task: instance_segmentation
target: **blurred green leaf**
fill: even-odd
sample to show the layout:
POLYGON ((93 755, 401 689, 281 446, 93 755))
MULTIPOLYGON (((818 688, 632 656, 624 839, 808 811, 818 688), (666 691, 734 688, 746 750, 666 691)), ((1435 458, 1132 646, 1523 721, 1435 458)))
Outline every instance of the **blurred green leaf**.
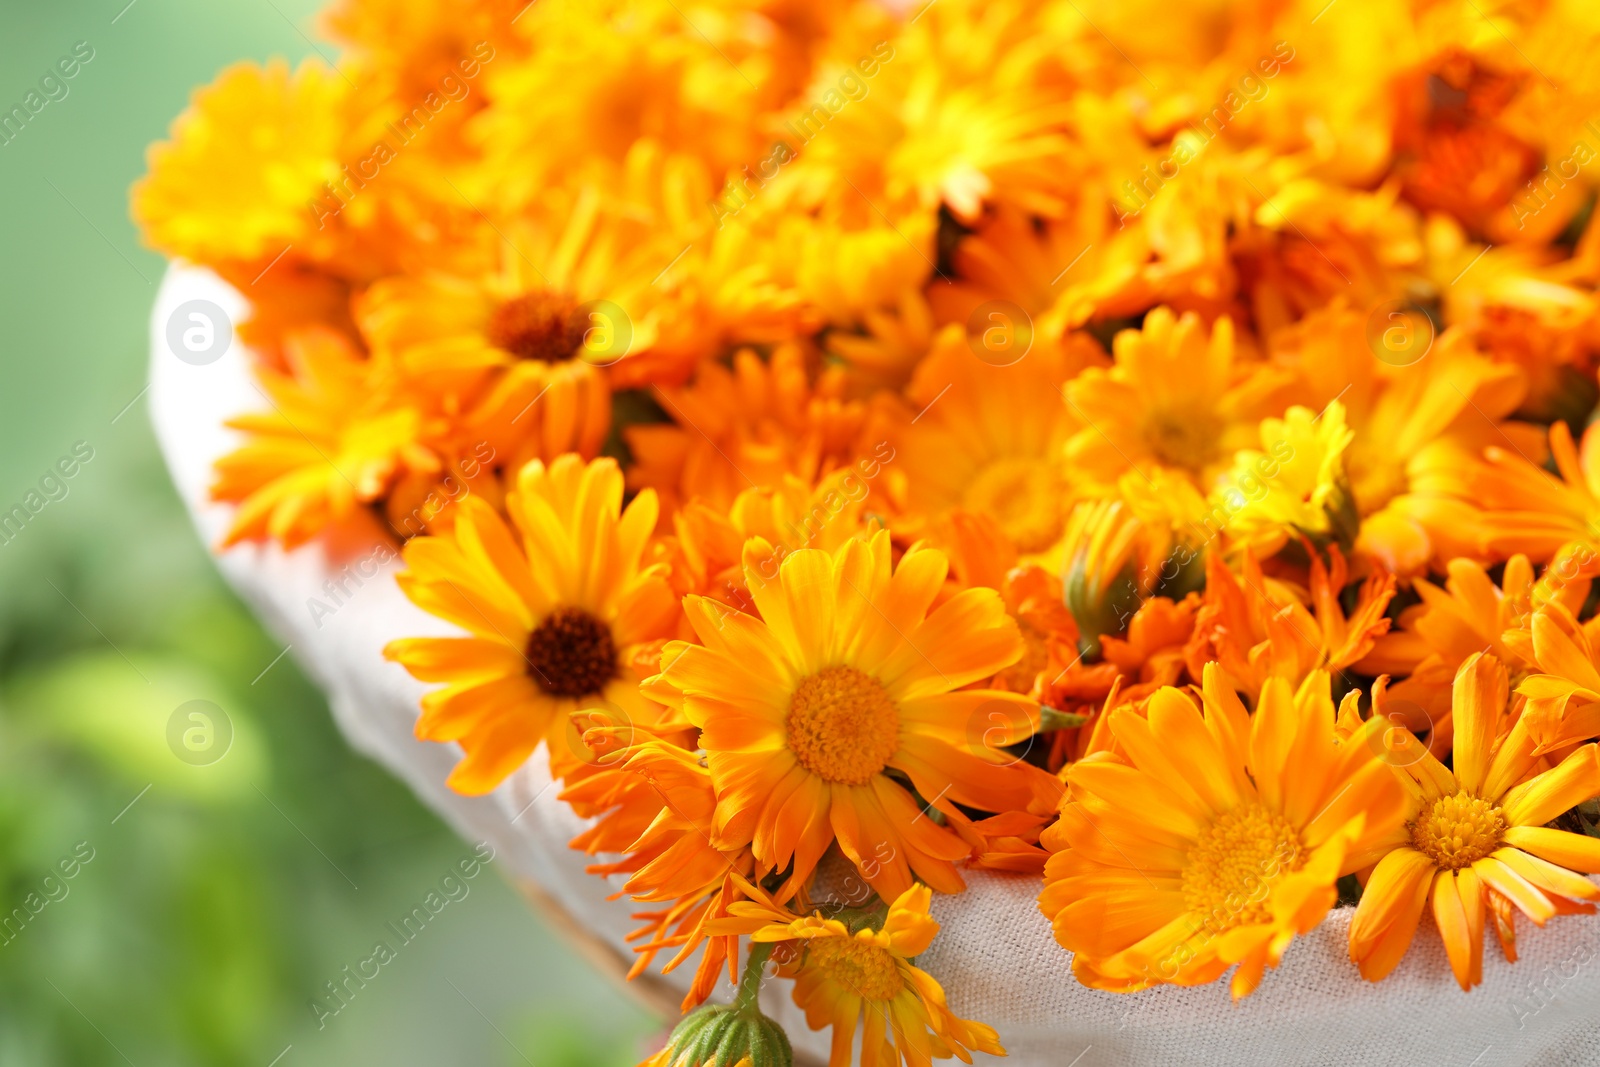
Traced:
POLYGON ((191 797, 222 800, 247 795, 267 784, 266 750, 246 704, 207 671, 175 659, 139 655, 127 660, 115 652, 76 655, 18 681, 11 698, 23 724, 42 735, 80 747, 136 785, 150 782, 191 797))

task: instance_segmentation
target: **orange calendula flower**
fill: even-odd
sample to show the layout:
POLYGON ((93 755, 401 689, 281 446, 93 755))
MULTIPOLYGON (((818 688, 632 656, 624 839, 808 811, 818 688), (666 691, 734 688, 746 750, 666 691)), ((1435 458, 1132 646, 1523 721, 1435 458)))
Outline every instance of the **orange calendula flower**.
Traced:
POLYGON ((1065 386, 1066 408, 1076 425, 1065 452, 1074 482, 1093 487, 1101 496, 1114 492, 1119 477, 1127 471, 1162 467, 1184 474, 1205 493, 1232 462, 1236 450, 1257 444, 1259 419, 1275 410, 1274 399, 1291 381, 1286 371, 1240 358, 1231 319, 1220 317, 1208 332, 1197 313, 1187 312, 1180 318, 1161 306, 1148 313, 1140 330, 1124 330, 1114 338, 1114 364, 1110 369, 1089 368, 1065 386))
POLYGON ((828 552, 808 548, 786 556, 774 581, 762 578, 757 569, 774 549, 755 537, 745 547, 745 576, 760 619, 704 597, 687 596, 683 604, 701 644, 671 643, 662 651, 662 673, 645 683, 645 693, 679 710, 701 731, 700 740, 718 797, 715 840, 753 838, 756 860, 802 884, 834 840, 880 894, 894 897, 919 879, 946 893, 965 888, 954 862, 968 857, 969 846, 926 814, 923 805, 955 810, 952 803, 995 813, 1053 803, 1056 782, 999 749, 1038 731, 1039 707, 1021 694, 962 687, 992 676, 1022 657, 1023 643, 995 590, 969 588, 928 612, 945 581, 947 558, 935 550, 911 551, 892 569, 887 531, 828 552), (890 770, 909 778, 914 794, 890 770), (998 727, 986 713, 1002 710, 998 727))
POLYGON ((256 373, 273 410, 229 419, 226 425, 249 435, 246 444, 218 460, 211 498, 240 505, 222 545, 271 536, 291 549, 385 496, 404 472, 438 473, 444 465, 438 451, 424 437, 426 414, 417 403, 401 394, 340 334, 319 327, 293 335, 285 346, 286 373, 262 367, 256 373))
POLYGON ((617 708, 634 720, 650 724, 660 711, 641 695, 630 665, 637 647, 670 635, 678 607, 660 567, 640 565, 645 544, 656 521, 655 495, 645 491, 624 509, 621 471, 610 458, 590 462, 568 454, 548 466, 536 460, 523 468, 505 502, 511 525, 476 496, 462 500, 450 535, 414 539, 403 551, 409 569, 397 579, 412 602, 470 632, 470 636, 409 638, 390 642, 384 652, 422 681, 447 683, 424 696, 416 733, 423 740, 459 742, 466 755, 449 777, 450 787, 465 794, 488 793, 526 761, 541 741, 548 741, 555 767, 572 762, 565 739, 570 713, 592 706, 617 708))
POLYGON ((728 904, 744 898, 742 885, 757 874, 748 841, 730 842, 726 849, 711 846, 716 799, 710 776, 694 752, 623 716, 598 711, 578 714, 590 772, 573 774, 561 797, 581 812, 599 811, 605 814, 570 845, 589 854, 620 853, 623 859, 590 866, 590 874, 627 876, 621 890, 637 902, 664 906, 634 915, 646 924, 629 935, 638 956, 628 975, 630 979, 643 972, 662 949, 678 949, 661 971, 667 974, 691 957, 703 943, 706 947, 682 1006, 686 1011, 707 999, 725 963, 730 980, 737 980, 738 938, 709 935, 707 922, 727 915, 728 904))
POLYGON ((1527 701, 1522 715, 1541 755, 1600 735, 1600 620, 1600 615, 1580 623, 1569 605, 1551 600, 1532 615, 1530 622, 1531 670, 1516 689, 1527 701))
POLYGON ((957 1017, 949 1007, 939 982, 912 962, 929 948, 941 925, 929 915, 931 892, 926 885, 911 885, 894 899, 881 919, 863 917, 850 924, 818 912, 801 918, 770 902, 749 901, 729 906, 734 918, 713 923, 715 929, 748 934, 755 943, 778 943, 774 958, 784 960, 779 973, 794 979, 793 997, 813 1030, 833 1027, 829 1067, 850 1067, 858 1024, 862 1033, 862 1064, 877 1067, 914 1067, 954 1056, 969 1064, 973 1050, 999 1056, 1006 1055, 995 1031, 985 1024, 957 1017))
POLYGON ((1551 475, 1522 447, 1512 450, 1496 445, 1485 448, 1482 461, 1461 462, 1439 473, 1436 480, 1440 491, 1482 509, 1478 516, 1480 548, 1494 560, 1525 553, 1534 563, 1549 562, 1564 545, 1574 541, 1595 542, 1600 532, 1600 428, 1591 425, 1576 444, 1566 422, 1554 422, 1549 429, 1549 451, 1560 477, 1551 475))
POLYGON ((1395 577, 1376 570, 1363 581, 1352 609, 1347 612, 1340 599, 1348 579, 1348 565, 1336 544, 1329 546, 1329 563, 1325 566, 1319 554, 1309 548, 1309 605, 1295 589, 1266 577, 1253 554, 1246 552, 1237 577, 1216 555, 1208 556, 1206 589, 1187 651, 1190 673, 1198 677, 1207 662, 1219 661, 1248 693, 1257 693, 1269 677, 1281 677, 1296 685, 1314 669, 1338 670, 1356 663, 1370 652, 1377 638, 1389 631, 1392 620, 1384 613, 1395 592, 1395 577))
POLYGON ((1491 651, 1510 667, 1524 666, 1524 658, 1515 647, 1515 634, 1531 607, 1534 584, 1533 569, 1525 556, 1517 555, 1507 562, 1498 588, 1481 565, 1459 557, 1446 566, 1448 576, 1443 588, 1422 578, 1412 584, 1422 601, 1401 612, 1398 629, 1378 636, 1370 652, 1354 665, 1361 674, 1405 676, 1386 689, 1391 720, 1398 716, 1407 728, 1419 733, 1431 731, 1428 749, 1441 759, 1448 752, 1451 733, 1451 692, 1458 668, 1475 653, 1491 651))
MULTIPOLYGON (((741 492, 779 484, 790 474, 809 484, 852 463, 867 419, 865 404, 845 398, 843 377, 836 368, 812 373, 807 345, 787 344, 778 346, 767 361, 748 348, 734 354, 731 369, 715 362, 700 363, 693 381, 684 387, 658 387, 653 393, 671 422, 631 424, 622 431, 637 461, 628 474, 630 487, 652 487, 661 496, 669 516, 684 504, 697 499, 714 508, 726 511, 741 492)), ((876 458, 893 458, 893 449, 874 441, 876 458)))
POLYGON ((955 509, 991 515, 1023 556, 1041 560, 1061 539, 1066 521, 1067 479, 1061 452, 1072 426, 1060 402, 1059 389, 1083 366, 1103 360, 1097 345, 1080 334, 1059 347, 1037 338, 1032 351, 1007 348, 992 352, 982 337, 971 337, 958 325, 943 329, 906 390, 907 409, 891 439, 898 452, 894 477, 903 479, 906 512, 895 525, 897 536, 913 537, 955 509))
POLYGON ((1377 760, 1378 720, 1342 744, 1336 742, 1328 676, 1315 671, 1296 692, 1280 678, 1265 684, 1253 715, 1247 713, 1221 666, 1206 667, 1202 705, 1178 689, 1163 688, 1150 697, 1143 715, 1129 706, 1112 711, 1108 725, 1118 747, 1069 765, 1060 821, 1042 837, 1052 853, 1039 902, 1062 946, 1074 952, 1073 973, 1091 987, 1126 993, 1159 984, 1195 985, 1215 981, 1237 964, 1230 988, 1235 1000, 1255 991, 1267 966, 1276 967, 1293 938, 1317 925, 1336 901, 1335 880, 1374 861, 1374 848, 1399 826, 1402 799, 1388 767, 1377 760))
POLYGON ((1559 815, 1600 793, 1600 768, 1594 744, 1581 746, 1554 768, 1535 754, 1533 741, 1523 720, 1507 724, 1507 673, 1495 657, 1479 653, 1462 664, 1454 684, 1453 714, 1455 729, 1451 768, 1446 768, 1413 739, 1395 748, 1386 761, 1407 792, 1406 820, 1385 841, 1384 855, 1369 876, 1350 929, 1350 953, 1365 978, 1376 982, 1392 972, 1408 949, 1424 910, 1430 910, 1445 944, 1452 972, 1463 990, 1481 983, 1484 926, 1490 916, 1507 958, 1516 960, 1512 906, 1540 926, 1558 913, 1593 912, 1600 888, 1576 872, 1600 873, 1600 840, 1546 826, 1559 815))

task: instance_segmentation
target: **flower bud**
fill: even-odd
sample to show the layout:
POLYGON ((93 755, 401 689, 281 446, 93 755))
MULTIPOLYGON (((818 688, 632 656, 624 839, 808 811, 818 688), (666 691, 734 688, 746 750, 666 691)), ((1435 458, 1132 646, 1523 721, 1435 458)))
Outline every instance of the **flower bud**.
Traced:
POLYGON ((639 1067, 793 1067, 793 1057, 789 1040, 781 1027, 753 1007, 706 1005, 683 1019, 673 1031, 666 1048, 642 1063, 639 1067))

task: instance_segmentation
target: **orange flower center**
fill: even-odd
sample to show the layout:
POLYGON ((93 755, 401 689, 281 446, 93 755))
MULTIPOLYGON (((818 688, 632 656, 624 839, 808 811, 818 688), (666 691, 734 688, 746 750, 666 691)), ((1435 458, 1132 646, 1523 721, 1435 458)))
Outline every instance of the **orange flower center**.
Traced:
POLYGON ((1065 496, 1059 475, 1049 463, 1029 457, 1006 457, 987 463, 977 474, 963 494, 963 507, 967 510, 992 516, 1021 552, 1039 552, 1049 548, 1060 537, 1063 527, 1062 501, 1065 496))
POLYGON ((578 313, 578 305, 571 298, 559 293, 536 291, 512 298, 495 310, 487 328, 487 337, 493 345, 521 359, 555 363, 573 359, 583 342, 587 319, 578 313))
POLYGON ((1304 865, 1307 853, 1296 829, 1287 819, 1258 803, 1246 803, 1218 817, 1200 836, 1182 873, 1182 887, 1187 908, 1199 918, 1207 932, 1216 935, 1238 926, 1271 921, 1268 899, 1273 884, 1304 865))
POLYGON ((525 653, 534 682, 547 694, 557 697, 577 698, 599 694, 618 673, 617 653, 610 627, 583 610, 575 608, 557 608, 530 635, 525 653))
POLYGON ((1409 826, 1414 847, 1442 868, 1459 870, 1490 854, 1500 847, 1507 824, 1501 809, 1487 801, 1465 792, 1439 798, 1428 807, 1409 826))
POLYGON ((828 781, 849 785, 864 785, 883 769, 899 745, 899 715, 895 704, 879 681, 850 666, 827 667, 801 680, 791 700, 786 725, 789 748, 803 767, 828 781))
POLYGON ((823 971, 829 979, 866 1000, 875 1001, 891 1000, 903 990, 904 984, 896 959, 890 952, 876 945, 856 938, 832 937, 811 939, 808 944, 807 962, 823 971))

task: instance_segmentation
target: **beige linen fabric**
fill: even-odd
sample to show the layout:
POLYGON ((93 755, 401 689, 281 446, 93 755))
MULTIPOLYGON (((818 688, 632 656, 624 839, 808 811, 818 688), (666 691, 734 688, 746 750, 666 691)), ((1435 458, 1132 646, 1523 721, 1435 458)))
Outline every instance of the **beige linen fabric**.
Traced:
MULTIPOLYGON (((1483 986, 1463 994, 1450 977, 1440 942, 1425 920, 1418 943, 1393 977, 1377 986, 1363 982, 1344 954, 1349 910, 1337 912, 1309 936, 1298 940, 1254 996, 1234 1006, 1222 984, 1120 996, 1081 988, 1034 902, 1038 883, 1029 878, 970 872, 968 893, 933 902, 944 930, 919 963, 942 982, 957 1013, 995 1026, 1017 1067, 1108 1067, 1112 1065, 1474 1067, 1600 1064, 1600 917, 1557 918, 1546 931, 1521 923, 1522 962, 1510 966, 1492 944, 1486 949, 1483 986)), ((417 741, 411 732, 423 686, 380 656, 383 645, 395 637, 454 633, 452 627, 410 605, 390 577, 399 560, 386 562, 328 614, 313 615, 310 599, 331 603, 323 583, 341 567, 368 555, 364 547, 330 565, 328 547, 318 542, 286 554, 278 546, 242 545, 219 556, 220 570, 329 697, 335 717, 352 744, 400 777, 467 840, 491 842, 509 875, 533 880, 570 915, 626 955, 629 903, 604 899, 616 888, 584 872, 585 858, 565 846, 583 824, 557 798, 539 757, 488 798, 461 798, 443 786, 457 755, 455 747, 417 741)), ((152 420, 175 482, 207 544, 219 542, 230 512, 205 500, 213 461, 237 443, 221 420, 268 404, 251 380, 241 345, 205 367, 182 362, 166 348, 166 320, 187 299, 210 299, 237 321, 246 316, 244 298, 207 271, 177 266, 165 277, 152 318, 152 420)), ((762 1002, 788 1029, 798 1048, 825 1061, 828 1034, 809 1032, 780 980, 767 988, 762 1002)))

